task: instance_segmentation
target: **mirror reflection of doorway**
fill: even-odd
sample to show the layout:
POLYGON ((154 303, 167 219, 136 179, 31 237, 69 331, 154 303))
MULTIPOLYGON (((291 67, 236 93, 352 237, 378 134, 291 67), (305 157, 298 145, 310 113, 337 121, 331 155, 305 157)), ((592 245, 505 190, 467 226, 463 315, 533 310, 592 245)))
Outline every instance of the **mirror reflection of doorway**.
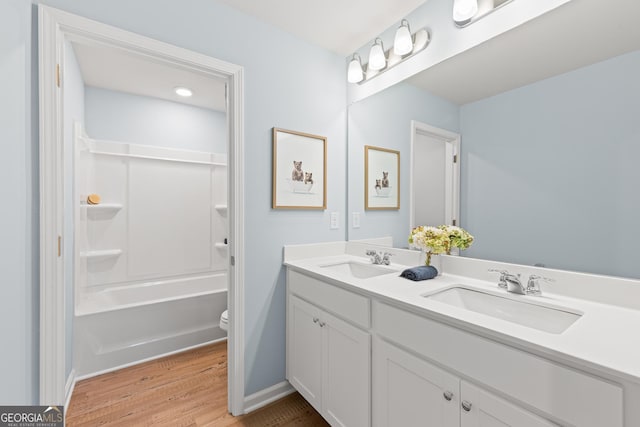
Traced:
POLYGON ((443 224, 457 225, 459 216, 458 208, 459 192, 459 150, 460 138, 458 134, 418 122, 412 121, 411 128, 411 162, 410 185, 410 228, 422 225, 438 226, 443 224))

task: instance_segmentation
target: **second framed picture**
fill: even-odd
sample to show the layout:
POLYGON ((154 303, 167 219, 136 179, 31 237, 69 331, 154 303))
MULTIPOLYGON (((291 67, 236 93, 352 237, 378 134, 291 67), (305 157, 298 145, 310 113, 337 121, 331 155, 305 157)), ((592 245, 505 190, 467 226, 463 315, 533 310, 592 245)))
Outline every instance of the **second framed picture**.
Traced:
POLYGON ((398 210, 400 206, 400 152, 384 148, 369 146, 365 146, 365 210, 398 210))

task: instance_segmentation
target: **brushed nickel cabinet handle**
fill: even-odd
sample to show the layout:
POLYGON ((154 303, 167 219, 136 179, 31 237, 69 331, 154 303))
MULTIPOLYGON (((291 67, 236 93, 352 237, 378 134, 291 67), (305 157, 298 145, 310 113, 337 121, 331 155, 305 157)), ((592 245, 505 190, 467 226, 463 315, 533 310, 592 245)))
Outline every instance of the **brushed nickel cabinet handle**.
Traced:
POLYGON ((453 393, 450 391, 446 391, 443 393, 443 397, 448 401, 451 401, 453 397, 453 393))
POLYGON ((471 411, 472 403, 465 400, 466 401, 462 401, 461 405, 463 409, 467 412, 471 411))

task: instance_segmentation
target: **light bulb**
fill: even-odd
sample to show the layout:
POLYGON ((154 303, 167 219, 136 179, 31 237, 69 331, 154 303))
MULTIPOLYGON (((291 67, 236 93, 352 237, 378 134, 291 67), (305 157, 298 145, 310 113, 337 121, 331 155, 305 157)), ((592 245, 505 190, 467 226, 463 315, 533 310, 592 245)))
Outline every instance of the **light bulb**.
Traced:
POLYGON ((455 0, 454 3, 453 16, 453 20, 457 23, 465 23, 470 20, 475 16, 478 11, 478 0, 455 0))
POLYGON ((353 83, 357 83, 363 80, 364 76, 360 58, 358 54, 354 54, 352 59, 349 64, 348 69, 348 82, 353 83))
POLYGON ((192 92, 189 88, 183 87, 175 87, 174 90, 176 94, 182 97, 188 97, 192 96, 193 93, 192 92))
POLYGON ((386 65, 386 59, 382 42, 381 38, 376 38, 373 45, 370 50, 368 68, 375 71, 383 69, 386 65))
POLYGON ((403 19, 400 26, 397 30, 395 35, 394 44, 394 54, 401 56, 405 55, 409 53, 413 50, 413 42, 408 22, 406 19, 403 19))

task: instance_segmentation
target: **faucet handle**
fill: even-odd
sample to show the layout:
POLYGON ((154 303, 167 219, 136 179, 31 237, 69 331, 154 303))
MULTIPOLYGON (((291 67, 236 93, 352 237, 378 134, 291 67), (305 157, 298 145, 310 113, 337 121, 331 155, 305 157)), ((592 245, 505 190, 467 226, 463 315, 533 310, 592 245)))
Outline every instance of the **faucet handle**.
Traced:
POLYGON ((539 275, 533 274, 528 277, 529 279, 527 284, 526 293, 528 295, 541 295, 541 290, 539 284, 540 280, 544 281, 548 283, 552 283, 556 280, 539 275))
POLYGON ((507 288, 506 277, 509 273, 509 272, 505 270, 495 269, 492 268, 487 271, 492 272, 500 273, 499 281, 498 286, 505 289, 507 288))
POLYGON ((390 263, 390 257, 394 255, 393 253, 385 252, 383 254, 382 263, 385 265, 389 265, 390 263))

